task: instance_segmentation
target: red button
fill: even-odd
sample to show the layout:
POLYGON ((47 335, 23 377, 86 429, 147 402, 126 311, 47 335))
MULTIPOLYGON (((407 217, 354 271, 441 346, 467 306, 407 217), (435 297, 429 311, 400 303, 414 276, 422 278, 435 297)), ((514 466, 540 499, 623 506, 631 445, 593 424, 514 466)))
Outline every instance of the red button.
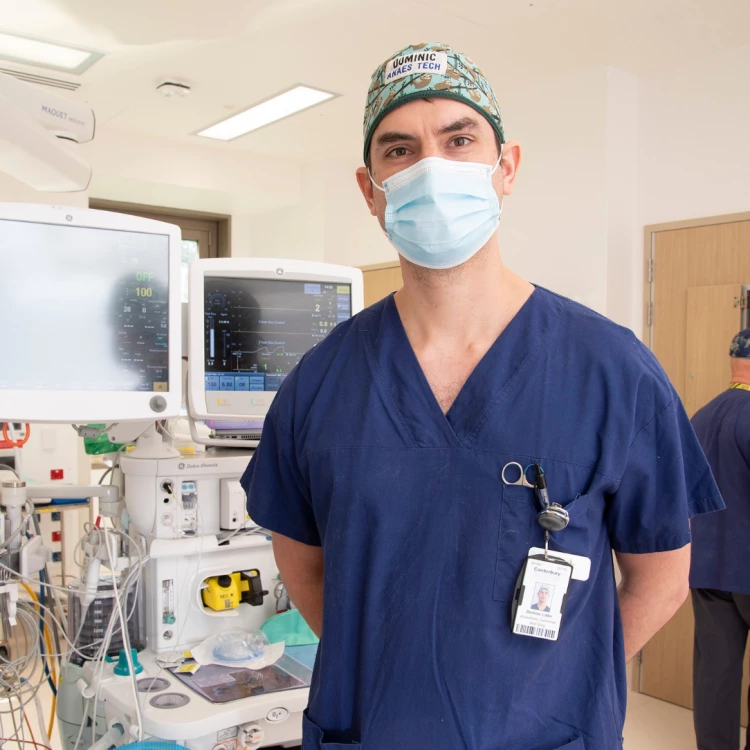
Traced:
POLYGON ((64 469, 54 469, 50 471, 50 480, 62 480, 64 477, 64 469))
POLYGON ((62 537, 61 531, 53 531, 51 535, 51 540, 54 542, 60 542, 61 540, 61 535, 62 537))

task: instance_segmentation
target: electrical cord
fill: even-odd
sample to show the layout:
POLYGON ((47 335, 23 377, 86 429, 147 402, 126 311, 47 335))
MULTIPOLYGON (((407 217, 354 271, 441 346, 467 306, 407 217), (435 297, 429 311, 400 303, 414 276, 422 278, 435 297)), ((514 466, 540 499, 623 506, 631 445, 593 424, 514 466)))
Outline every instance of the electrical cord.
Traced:
MULTIPOLYGON (((115 577, 112 580, 115 599, 118 615, 120 619, 123 638, 123 643, 125 654, 129 669, 138 725, 138 735, 135 740, 141 740, 143 736, 143 721, 135 672, 130 645, 129 630, 125 621, 119 597, 117 595, 117 587, 115 577)), ((110 566, 114 570, 115 564, 112 559, 110 545, 105 541, 105 545, 110 566)))
MULTIPOLYGON (((93 684, 100 685, 106 663, 105 659, 115 630, 116 621, 119 617, 125 652, 129 665, 136 699, 136 709, 138 713, 139 732, 142 736, 142 718, 140 714, 140 706, 137 699, 137 687, 132 662, 127 624, 135 610, 139 595, 141 579, 140 572, 148 557, 143 555, 138 543, 121 529, 96 529, 98 535, 114 534, 129 541, 132 549, 138 554, 138 560, 128 573, 122 586, 118 592, 114 562, 111 556, 111 547, 105 540, 104 544, 109 559, 110 567, 113 571, 113 595, 115 606, 112 610, 104 637, 100 642, 99 650, 93 660, 87 655, 87 659, 98 663, 98 669, 93 684), (127 598, 135 582, 135 593, 130 611, 127 618, 123 617, 122 603, 123 599, 127 606, 127 598)), ((97 689, 93 698, 92 725, 92 745, 95 741, 99 694, 97 689)), ((85 712, 74 749, 78 749, 87 717, 85 712)), ((86 711, 88 713, 89 701, 86 711)))
MULTIPOLYGON (((40 710, 40 735, 47 743, 38 743, 32 732, 32 741, 27 741, 23 722, 17 723, 15 714, 25 715, 27 703, 32 700, 39 704, 38 692, 47 681, 55 694, 58 671, 54 660, 78 655, 86 661, 98 662, 98 678, 92 681, 92 687, 100 683, 113 636, 121 633, 127 659, 130 665, 131 679, 138 717, 138 736, 143 736, 143 724, 132 661, 128 624, 135 613, 140 593, 143 567, 149 558, 141 549, 140 543, 121 529, 100 529, 88 523, 85 538, 89 543, 91 552, 101 553, 104 544, 112 576, 112 608, 103 638, 79 647, 80 627, 72 642, 58 592, 73 593, 68 588, 51 583, 48 568, 39 573, 39 581, 20 575, 5 564, 0 563, 0 573, 20 582, 32 601, 20 600, 17 604, 17 626, 14 630, 17 658, 7 659, 0 656, 0 692, 8 696, 8 711, 0 710, 0 738, 30 744, 37 748, 47 748, 55 716, 54 703, 49 727, 45 733, 43 716, 40 710), (113 535, 129 545, 128 555, 134 560, 124 574, 118 574, 114 550, 107 540, 113 535), (3 717, 10 715, 14 729, 9 738, 3 723, 3 717), (29 583, 39 586, 39 596, 35 594, 29 583), (68 648, 63 652, 60 646, 62 639, 68 648)), ((76 748, 80 745, 91 708, 91 699, 87 699, 86 706, 76 742, 76 748)), ((28 519, 33 519, 35 531, 41 531, 32 504, 28 504, 27 516, 17 533, 22 533, 28 524, 28 519)), ((96 735, 98 689, 92 715, 92 743, 96 735)), ((75 547, 78 557, 83 542, 75 547)), ((4 543, 9 545, 15 535, 4 543)))
POLYGON ((110 467, 103 473, 98 482, 98 485, 103 485, 104 481, 105 478, 113 472, 115 466, 111 466, 113 467, 110 467))
POLYGON ((17 480, 21 481, 20 478, 19 474, 17 473, 15 469, 8 465, 3 463, 0 463, 0 471, 7 471, 11 473, 15 476, 17 480))
MULTIPOLYGON (((83 713, 83 718, 80 724, 78 734, 74 746, 73 750, 78 750, 78 746, 79 746, 86 723, 86 719, 88 718, 88 712, 91 700, 90 698, 86 698, 83 713)), ((95 726, 95 716, 93 722, 93 726, 95 726)))
MULTIPOLYGON (((135 584, 135 595, 126 619, 129 621, 132 617, 136 608, 141 579, 139 574, 143 563, 147 561, 148 557, 144 556, 138 565, 134 566, 128 574, 123 585, 123 596, 129 596, 131 587, 135 584)), ((45 605, 42 609, 46 610, 46 614, 50 617, 59 630, 71 650, 65 653, 58 652, 50 655, 60 658, 75 653, 88 662, 92 659, 91 653, 85 653, 79 650, 76 645, 77 641, 71 641, 66 630, 50 608, 45 605)), ((105 642, 106 637, 87 644, 85 648, 100 647, 105 642)), ((20 600, 17 605, 22 609, 32 605, 20 600)), ((56 589, 60 587, 45 583, 44 587, 56 589)), ((10 568, 0 563, 0 568, 12 572, 10 568)), ((17 576, 19 580, 34 581, 25 577, 17 576)), ((110 635, 115 635, 120 630, 115 630, 110 635)), ((64 590, 69 593, 67 589, 64 590)))
POLYGON ((28 584, 21 582, 22 586, 37 606, 39 615, 40 645, 40 650, 45 674, 53 695, 52 703, 50 713, 50 719, 47 731, 47 736, 51 735, 54 724, 56 706, 57 702, 57 671, 52 654, 54 650, 52 646, 52 642, 46 624, 45 612, 41 609, 44 603, 44 589, 40 586, 40 595, 38 599, 34 592, 28 584), (47 662, 48 658, 51 662, 51 669, 47 662))
POLYGON ((44 727, 43 712, 41 702, 37 693, 34 697, 34 701, 36 708, 37 717, 40 733, 42 736, 43 742, 46 746, 50 744, 50 738, 52 735, 52 730, 54 723, 56 703, 53 703, 53 706, 51 710, 51 716, 48 729, 44 727))
MULTIPOLYGON (((62 606, 58 592, 54 589, 50 589, 52 595, 52 599, 58 612, 61 624, 63 623, 65 632, 67 632, 67 618, 62 606)), ((40 588, 43 582, 46 587, 52 580, 49 570, 49 565, 45 562, 44 571, 44 583, 40 572, 40 588)), ((33 522, 36 534, 41 537, 42 535, 40 521, 35 513, 33 516, 33 522)), ((57 651, 60 652, 60 643, 57 629, 54 630, 57 651)))
POLYGON ((25 533, 25 525, 26 527, 35 511, 35 506, 31 500, 26 500, 25 505, 27 511, 27 515, 22 520, 15 531, 0 545, 0 551, 7 550, 11 542, 15 541, 17 537, 25 533))
MULTIPOLYGON (((117 618, 117 612, 113 607, 104 637, 100 642, 99 650, 94 658, 86 657, 89 661, 98 662, 98 670, 92 684, 100 685, 106 662, 105 658, 114 633, 114 629, 117 618)), ((137 575, 140 567, 138 566, 128 575, 119 596, 128 596, 134 573, 136 582, 136 591, 128 621, 135 609, 135 605, 137 601, 140 581, 140 576, 137 575)), ((98 707, 98 688, 94 696, 93 711, 91 715, 92 727, 92 745, 95 740, 96 726, 98 707)), ((73 750, 77 750, 82 736, 92 699, 88 698, 75 746, 73 750)))

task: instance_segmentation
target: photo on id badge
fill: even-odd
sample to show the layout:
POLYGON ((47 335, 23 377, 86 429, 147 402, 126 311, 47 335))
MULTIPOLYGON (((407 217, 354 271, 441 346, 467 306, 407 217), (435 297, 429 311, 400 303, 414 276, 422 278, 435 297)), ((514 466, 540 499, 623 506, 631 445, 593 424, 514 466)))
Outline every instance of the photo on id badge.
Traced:
POLYGON ((538 582, 535 588, 534 594, 532 599, 533 603, 529 610, 550 613, 551 609, 550 603, 553 601, 554 595, 554 586, 543 582, 538 582))

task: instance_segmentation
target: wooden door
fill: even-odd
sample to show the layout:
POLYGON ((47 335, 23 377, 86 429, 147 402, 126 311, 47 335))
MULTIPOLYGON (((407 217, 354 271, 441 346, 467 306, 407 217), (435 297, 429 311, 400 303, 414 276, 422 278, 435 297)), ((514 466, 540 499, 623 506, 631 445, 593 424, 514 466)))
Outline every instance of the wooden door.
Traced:
MULTIPOLYGON (((744 219, 739 221, 716 220, 703 226, 687 226, 683 228, 653 228, 653 306, 652 347, 683 401, 690 416, 721 392, 729 383, 729 347, 731 339, 741 328, 741 284, 750 282, 750 220, 744 219)), ((641 655, 640 690, 647 694, 692 709, 692 664, 694 627, 692 607, 689 599, 673 618, 644 649, 641 655)), ((746 725, 748 720, 746 703, 742 700, 742 722, 746 725)), ((748 654, 745 660, 744 690, 748 683, 748 654)))
POLYGON ((403 286, 403 281, 400 263, 394 262, 385 264, 363 267, 364 291, 364 303, 367 307, 382 299, 389 294, 398 290, 403 286))

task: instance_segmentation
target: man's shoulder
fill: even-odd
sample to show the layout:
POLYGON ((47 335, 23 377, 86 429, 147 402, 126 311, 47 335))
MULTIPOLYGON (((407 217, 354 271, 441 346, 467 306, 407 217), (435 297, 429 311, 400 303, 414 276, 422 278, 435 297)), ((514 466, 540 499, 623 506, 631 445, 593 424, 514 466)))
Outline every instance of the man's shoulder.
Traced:
POLYGON ((272 410, 285 424, 292 418, 293 412, 300 408, 307 410, 317 394, 329 379, 333 379, 339 386, 343 385, 341 374, 342 367, 350 369, 360 358, 361 332, 367 316, 377 315, 383 303, 377 303, 339 324, 322 340, 305 354, 284 383, 273 404, 272 410))
POLYGON ((342 356, 351 357, 360 344, 362 336, 362 330, 377 325, 382 318, 388 298, 386 298, 361 311, 345 321, 339 324, 318 344, 304 355, 297 368, 300 378, 318 380, 325 377, 334 361, 342 356))
POLYGON ((750 393, 739 389, 735 390, 729 389, 721 393, 696 412, 691 421, 696 429, 709 424, 720 414, 728 412, 735 421, 750 425, 750 393))
POLYGON ((606 393, 606 402, 619 405, 616 412, 620 417, 628 416, 637 430, 679 399, 666 374, 654 355, 637 337, 633 331, 572 300, 547 292, 560 310, 560 323, 557 327, 557 344, 550 347, 560 386, 577 393, 582 386, 591 389, 591 393, 606 393))
POLYGON ((570 351, 574 351, 583 365, 595 365, 599 362, 608 369, 619 370, 621 374, 651 376, 661 383, 666 380, 663 369, 651 351, 642 343, 631 329, 618 324, 597 312, 581 304, 547 290, 542 290, 560 306, 562 314, 562 324, 560 332, 561 342, 570 351))

